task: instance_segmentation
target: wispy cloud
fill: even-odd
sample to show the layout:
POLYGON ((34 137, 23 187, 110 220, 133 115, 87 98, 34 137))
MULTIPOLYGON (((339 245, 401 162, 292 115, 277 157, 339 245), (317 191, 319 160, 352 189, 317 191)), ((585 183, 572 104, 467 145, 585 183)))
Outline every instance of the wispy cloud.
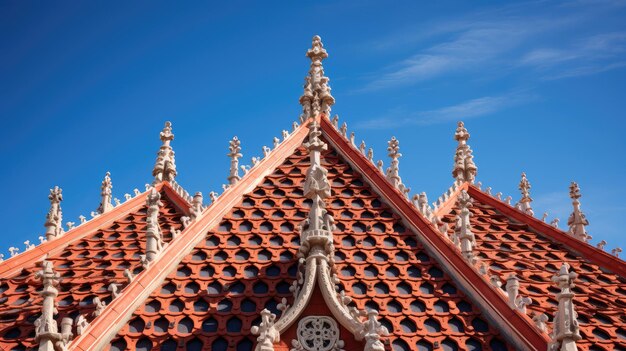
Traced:
POLYGON ((626 31, 624 32, 613 32, 589 36, 565 48, 541 48, 535 49, 526 54, 520 61, 520 65, 532 66, 542 73, 543 79, 559 79, 600 73, 626 66, 626 59, 623 58, 626 51, 626 31))
POLYGON ((385 117, 373 119, 365 120, 357 124, 357 128, 366 129, 395 128, 400 126, 415 125, 427 125, 472 118, 490 115, 505 109, 524 102, 534 98, 533 96, 525 93, 511 93, 511 94, 499 96, 486 96, 462 102, 458 104, 431 110, 421 111, 410 113, 401 108, 397 108, 389 112, 385 117))
POLYGON ((548 11, 535 11, 533 2, 487 11, 462 20, 443 21, 439 23, 431 23, 429 29, 423 26, 410 33, 393 38, 388 38, 388 42, 377 40, 373 45, 387 50, 400 48, 402 44, 409 46, 425 42, 430 44, 415 49, 415 54, 390 65, 369 77, 366 83, 355 92, 368 92, 408 85, 446 75, 459 73, 492 71, 498 69, 505 73, 516 69, 537 72, 536 77, 542 79, 556 79, 597 73, 624 66, 626 60, 621 60, 626 42, 626 35, 620 32, 595 35, 587 34, 586 38, 571 45, 568 35, 579 39, 580 33, 572 35, 568 31, 578 31, 586 28, 584 24, 594 21, 604 13, 625 3, 621 1, 584 1, 573 6, 556 6, 548 11), (546 37, 556 41, 556 45, 548 46, 546 37), (558 34, 566 33, 563 40, 558 34))

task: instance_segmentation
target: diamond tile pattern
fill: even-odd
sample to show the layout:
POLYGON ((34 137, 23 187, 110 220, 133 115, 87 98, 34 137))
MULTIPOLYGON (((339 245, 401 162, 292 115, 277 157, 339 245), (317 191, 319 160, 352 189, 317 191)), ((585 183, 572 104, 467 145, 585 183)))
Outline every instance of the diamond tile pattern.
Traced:
MULTIPOLYGON (((550 322, 555 314, 557 305, 555 294, 560 291, 551 280, 563 261, 571 265, 571 270, 578 274, 573 291, 576 295, 574 299, 582 338, 577 344, 579 350, 626 350, 626 279, 610 272, 611 271, 592 263, 571 250, 534 231, 527 225, 509 218, 489 205, 473 201, 471 222, 472 230, 476 237, 477 244, 475 248, 480 258, 489 268, 489 275, 497 275, 503 283, 502 289, 510 272, 515 272, 520 281, 520 294, 531 297, 534 301, 528 308, 530 316, 534 313, 544 313, 550 317, 550 322)), ((457 209, 453 209, 444 219, 450 226, 450 234, 454 229, 457 209)), ((549 330, 553 329, 550 323, 549 330)))
MULTIPOLYGON (((93 300, 95 296, 107 303, 111 301, 111 293, 107 287, 113 282, 119 284, 119 291, 126 287, 127 281, 123 274, 126 268, 137 274, 142 270, 139 256, 145 250, 146 207, 136 212, 131 213, 121 220, 116 221, 110 226, 85 237, 67 246, 63 251, 48 258, 54 264, 54 268, 61 276, 57 301, 58 315, 56 319, 60 325, 61 318, 68 316, 75 318, 81 313, 89 321, 93 320, 94 305, 93 300)), ((36 272, 41 269, 40 263, 22 268, 21 272, 9 278, 0 279, 0 350, 24 350, 38 347, 34 342, 34 322, 40 315, 42 299, 37 292, 42 288, 42 283, 34 278, 36 272)), ((163 191, 162 196, 163 205, 158 219, 166 242, 170 242, 171 237, 170 229, 181 229, 180 218, 183 214, 169 201, 163 191)))
MULTIPOLYGON (((251 326, 258 324, 260 312, 264 307, 279 315, 277 305, 284 296, 291 305, 293 298, 289 288, 297 272, 296 252, 299 246, 298 226, 307 215, 311 202, 303 196, 303 184, 309 161, 307 151, 301 147, 225 216, 220 225, 207 233, 205 239, 188 255, 138 310, 112 341, 110 350, 252 350, 256 341, 250 333, 251 326)), ((338 276, 347 293, 361 309, 368 307, 379 309, 382 322, 392 333, 386 340, 388 350, 512 350, 496 330, 489 325, 477 307, 473 306, 441 268, 424 250, 415 234, 403 227, 399 218, 346 163, 332 151, 327 151, 321 161, 328 170, 333 192, 326 205, 338 224, 334 235, 338 276)), ((282 346, 276 348, 288 350, 291 340, 281 340, 282 346)), ((347 344, 345 349, 359 349, 364 346, 347 344)))

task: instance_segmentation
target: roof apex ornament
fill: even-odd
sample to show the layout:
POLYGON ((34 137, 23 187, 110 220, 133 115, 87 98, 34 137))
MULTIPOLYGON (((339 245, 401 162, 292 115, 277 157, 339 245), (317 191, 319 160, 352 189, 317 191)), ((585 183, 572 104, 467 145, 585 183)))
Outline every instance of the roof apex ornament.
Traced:
POLYGON ((331 89, 329 85, 329 78, 324 76, 324 70, 322 65, 322 61, 329 56, 324 48, 320 37, 316 35, 312 40, 312 46, 305 55, 311 59, 311 64, 308 76, 305 77, 304 92, 300 99, 300 103, 303 108, 301 119, 303 122, 312 117, 315 118, 321 113, 325 115, 330 118, 331 106, 335 104, 335 100, 331 94, 331 89))
POLYGON ((573 281, 578 275, 574 272, 570 272, 568 263, 563 263, 559 271, 553 276, 552 281, 562 290, 555 295, 558 302, 558 306, 553 325, 553 331, 551 337, 551 342, 549 346, 549 351, 574 351, 578 350, 575 342, 581 339, 577 317, 573 302, 574 294, 571 289, 575 286, 573 281))
POLYGON ((44 225, 46 227, 46 231, 45 235, 47 240, 49 241, 55 238, 59 237, 64 234, 62 223, 62 210, 60 204, 63 199, 62 193, 62 189, 56 186, 52 189, 50 189, 50 193, 48 197, 50 201, 50 208, 48 213, 46 217, 46 221, 44 225))
POLYGON ((530 192, 531 186, 526 176, 526 172, 521 172, 521 179, 519 185, 519 189, 521 192, 522 196, 517 205, 518 208, 523 212, 531 216, 535 216, 531 206, 532 199, 530 196, 530 192))
POLYGON ((112 182, 110 176, 111 175, 109 171, 107 171, 101 185, 101 202, 97 212, 101 214, 105 213, 109 211, 113 208, 112 199, 112 182))
POLYGON ((477 168, 473 160, 472 150, 466 141, 471 137, 469 133, 465 127, 463 122, 459 120, 454 137, 458 143, 454 159, 454 165, 452 173, 453 176, 457 181, 474 183, 477 172, 477 168))
POLYGON ((163 247, 162 233, 158 221, 158 215, 163 204, 160 200, 162 195, 154 188, 152 188, 146 197, 147 216, 146 219, 146 253, 144 257, 142 257, 142 263, 145 267, 154 260, 163 247))
POLYGON ((240 144, 240 140, 235 136, 229 143, 229 150, 230 152, 226 155, 231 159, 230 168, 230 174, 227 179, 231 185, 235 183, 241 179, 238 173, 239 158, 242 157, 240 144))
POLYGON ((71 330, 73 322, 71 318, 63 318, 61 322, 61 332, 59 333, 57 323, 53 316, 57 313, 55 298, 59 295, 56 287, 59 283, 60 277, 58 273, 54 271, 53 262, 44 260, 42 263, 42 269, 35 273, 35 278, 42 281, 43 287, 39 293, 43 298, 42 310, 41 315, 35 322, 35 341, 39 343, 39 350, 50 351, 58 351, 65 350, 73 336, 71 330))
POLYGON ((177 172, 175 162, 175 154, 170 144, 174 138, 174 134, 172 132, 172 126, 171 122, 167 121, 163 129, 160 133, 160 137, 162 144, 157 154, 157 159, 152 173, 155 178, 153 184, 156 184, 165 181, 171 182, 175 179, 177 172))
POLYGON ((570 189, 570 197, 572 200, 573 207, 573 211, 570 215, 568 219, 567 223, 569 227, 569 234, 578 239, 587 243, 592 237, 587 234, 586 227, 589 223, 584 214, 580 208, 580 203, 579 198, 581 197, 579 185, 575 182, 571 182, 570 189))
POLYGON ((476 259, 473 248, 476 243, 475 237, 471 229, 470 218, 472 214, 469 209, 472 205, 472 200, 468 193, 464 190, 462 190, 457 200, 460 211, 457 215, 456 219, 457 223, 455 229, 455 235, 460 244, 462 254, 468 262, 473 265, 475 263, 476 259))

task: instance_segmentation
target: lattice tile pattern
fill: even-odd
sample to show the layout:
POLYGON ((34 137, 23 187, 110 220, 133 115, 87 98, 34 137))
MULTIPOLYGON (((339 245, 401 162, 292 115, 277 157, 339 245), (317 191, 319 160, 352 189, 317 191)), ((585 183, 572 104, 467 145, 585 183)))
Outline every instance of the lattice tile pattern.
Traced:
MULTIPOLYGON (((54 263, 54 269, 61 277, 57 299, 59 315, 56 319, 60 325, 61 318, 68 316, 75 318, 81 313, 89 321, 93 320, 94 305, 93 300, 96 296, 108 304, 111 300, 111 292, 107 289, 110 283, 117 283, 121 291, 128 283, 123 274, 126 268, 137 274, 142 270, 139 257, 145 251, 145 231, 146 209, 144 208, 115 222, 108 228, 100 230, 66 247, 61 253, 52 256, 47 259, 54 263)), ((41 268, 39 264, 23 268, 21 272, 7 279, 0 279, 0 350, 24 350, 36 347, 34 340, 34 322, 40 315, 42 299, 37 292, 41 290, 41 282, 33 277, 41 268)), ((162 229, 165 243, 171 240, 170 228, 181 229, 180 218, 183 214, 162 194, 162 200, 164 204, 159 216, 159 223, 162 229)))
MULTIPOLYGON (((184 258, 177 268, 136 312, 129 322, 112 342, 111 350, 252 350, 256 339, 250 333, 251 326, 258 324, 260 311, 265 307, 280 315, 277 305, 284 296, 291 305, 293 298, 289 289, 297 271, 296 253, 299 246, 298 226, 306 216, 311 202, 303 196, 303 183, 309 162, 305 148, 299 148, 224 218, 220 225, 207 233, 205 239, 184 258)), ((398 217, 347 164, 331 151, 327 151, 322 161, 328 170, 333 192, 327 207, 338 223, 334 234, 338 275, 343 286, 359 308, 371 307, 380 310, 383 324, 392 332, 387 344, 388 350, 513 350, 464 295, 433 259, 428 256, 414 234, 402 226, 398 217)), ((282 340, 284 349, 291 340, 282 340)))

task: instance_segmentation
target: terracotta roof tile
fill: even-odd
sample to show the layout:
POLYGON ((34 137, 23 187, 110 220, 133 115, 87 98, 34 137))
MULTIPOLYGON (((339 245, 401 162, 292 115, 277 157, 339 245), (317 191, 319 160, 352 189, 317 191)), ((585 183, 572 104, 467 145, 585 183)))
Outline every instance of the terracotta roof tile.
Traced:
MULTIPOLYGON (((555 294, 560 291, 551 280, 563 261, 567 262, 578 275, 573 290, 575 294, 574 301, 578 315, 582 339, 576 343, 580 350, 626 350, 626 319, 623 314, 626 309, 626 278, 610 272, 617 267, 602 267, 544 233, 505 215, 493 205, 509 207, 492 197, 492 204, 480 202, 474 196, 474 203, 471 209, 472 215, 471 219, 472 231, 475 235, 477 243, 474 249, 478 256, 489 268, 489 275, 497 275, 504 284, 509 273, 516 273, 520 283, 520 294, 531 297, 534 302, 528 306, 529 314, 544 313, 550 317, 550 323, 555 314, 557 305, 555 294)), ((455 207, 442 219, 450 225, 449 232, 453 232, 456 223, 455 218, 458 209, 455 207)), ((475 194, 479 191, 472 187, 469 194, 475 194)))
MULTIPOLYGON (((265 307, 280 315, 277 306, 283 297, 292 304, 292 294, 289 290, 298 269, 296 255, 299 244, 298 226, 306 216, 311 202, 303 196, 302 186, 309 161, 305 148, 300 148, 227 214, 218 226, 206 233, 205 239, 188 254, 162 284, 134 314, 112 343, 111 350, 136 349, 222 349, 251 350, 256 341, 250 334, 250 327, 259 323, 259 312, 265 307)), ((327 206, 338 225, 334 234, 337 272, 341 283, 358 308, 369 307, 379 309, 382 323, 391 331, 387 347, 396 350, 431 350, 439 347, 445 350, 512 349, 443 270, 426 252, 414 233, 406 229, 392 209, 381 200, 356 172, 333 151, 324 153, 323 164, 328 170, 333 192, 327 206)), ((281 349, 288 349, 294 332, 289 330, 281 337, 281 349)), ((310 308, 319 313, 324 313, 325 303, 312 299, 310 308)), ((356 343, 345 329, 341 336, 349 350, 356 343)))
MULTIPOLYGON (((93 320, 94 305, 93 300, 96 296, 106 303, 111 301, 111 292, 107 289, 110 283, 118 283, 121 291, 128 282, 123 274, 126 268, 137 274, 142 270, 139 257, 145 246, 145 229, 146 209, 142 208, 129 214, 107 226, 71 243, 57 253, 51 254, 46 260, 53 262, 55 271, 59 273, 61 278, 57 300, 59 313, 57 320, 67 316, 74 318, 81 314, 89 321, 93 320)), ((34 320, 40 316, 42 300, 38 293, 41 288, 41 283, 33 277, 40 268, 40 262, 31 262, 22 267, 21 271, 0 279, 0 345, 6 350, 22 350, 36 346, 34 342, 34 320)), ((162 191, 164 205, 161 210, 159 218, 165 242, 169 242, 171 238, 170 229, 181 229, 180 218, 183 214, 162 191)), ((65 240, 63 237, 55 240, 65 240)))

